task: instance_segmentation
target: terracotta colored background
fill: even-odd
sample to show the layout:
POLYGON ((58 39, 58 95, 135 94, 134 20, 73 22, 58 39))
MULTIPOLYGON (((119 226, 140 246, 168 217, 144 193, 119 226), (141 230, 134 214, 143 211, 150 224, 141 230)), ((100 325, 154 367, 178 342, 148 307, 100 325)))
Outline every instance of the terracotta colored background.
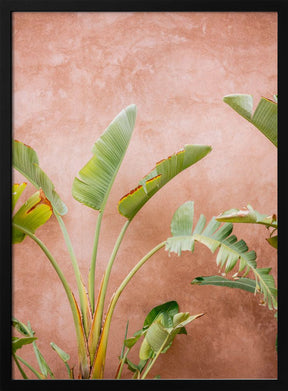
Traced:
MULTIPOLYGON (((277 13, 75 13, 13 13, 14 137, 37 150, 41 166, 51 178, 70 212, 64 217, 85 281, 89 267, 97 212, 77 203, 71 196, 72 182, 81 167, 91 158, 91 147, 113 118, 127 105, 135 103, 138 109, 135 129, 130 146, 112 191, 104 218, 97 268, 97 286, 124 220, 117 212, 117 203, 156 163, 189 143, 213 145, 213 152, 168 184, 144 207, 128 229, 114 266, 108 292, 109 297, 136 262, 153 247, 170 236, 170 221, 176 209, 187 200, 194 200, 196 219, 202 213, 209 219, 224 210, 235 207, 241 208, 249 203, 258 211, 269 214, 277 212, 277 149, 259 132, 221 101, 224 95, 232 93, 251 93, 257 104, 261 95, 271 98, 277 91, 277 13)), ((151 372, 151 377, 160 374, 162 378, 277 378, 277 358, 274 346, 277 329, 273 312, 259 305, 259 300, 249 293, 214 287, 191 286, 190 282, 198 276, 218 273, 214 256, 206 247, 198 243, 193 254, 186 253, 181 257, 169 256, 163 249, 139 271, 121 296, 113 319, 108 348, 105 376, 113 379, 117 366, 126 324, 129 318, 129 336, 142 327, 145 316, 155 306, 169 300, 177 300, 181 310, 194 314, 205 311, 205 316, 187 326, 188 336, 179 336, 167 354, 161 356, 151 372)), ((66 379, 66 368, 49 345, 52 340, 71 355, 70 364, 77 366, 75 335, 67 299, 54 271, 37 245, 27 238, 22 245, 15 246, 13 260, 14 291, 13 296, 14 316, 25 322, 30 321, 38 339, 40 349, 58 377, 66 379)), ((234 233, 258 253, 258 267, 271 266, 276 277, 276 251, 265 242, 266 227, 237 225, 234 233)), ((56 219, 52 217, 38 232, 61 266, 75 292, 76 286, 69 257, 56 219)), ((20 355, 36 365, 31 347, 23 347, 20 355)), ((35 190, 30 185, 21 200, 35 190)), ((14 182, 24 179, 16 172, 14 182)), ((14 378, 21 378, 15 369, 14 378)), ((130 357, 136 360, 136 352, 130 357)))

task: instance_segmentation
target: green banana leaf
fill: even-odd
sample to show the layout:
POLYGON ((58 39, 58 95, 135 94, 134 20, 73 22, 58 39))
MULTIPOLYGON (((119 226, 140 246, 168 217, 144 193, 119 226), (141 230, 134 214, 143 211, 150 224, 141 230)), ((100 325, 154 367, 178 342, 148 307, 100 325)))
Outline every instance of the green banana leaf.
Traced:
POLYGON ((268 227, 278 228, 277 220, 275 215, 269 216, 265 214, 261 214, 252 208, 252 206, 248 204, 246 209, 241 210, 237 209, 231 209, 224 212, 219 215, 220 216, 215 217, 216 220, 221 222, 242 223, 253 223, 262 224, 268 227))
POLYGON ((163 314, 165 322, 166 327, 172 326, 173 322, 172 321, 173 317, 179 312, 179 306, 177 302, 175 301, 169 301, 165 303, 157 306, 152 309, 146 317, 144 321, 143 328, 144 330, 150 326, 156 318, 158 315, 163 314))
MULTIPOLYGON (((164 353, 170 348, 177 334, 187 334, 185 326, 192 321, 205 314, 199 314, 192 317, 188 312, 184 313, 179 313, 179 307, 177 301, 170 301, 153 308, 146 317, 142 328, 133 334, 132 338, 127 338, 127 326, 126 330, 123 349, 119 358, 120 362, 117 372, 116 378, 120 379, 123 365, 126 364, 128 368, 133 374, 133 379, 140 379, 142 372, 146 366, 145 372, 142 378, 144 379, 159 355, 159 354, 164 353), (127 356, 131 349, 142 336, 144 337, 139 350, 139 361, 138 365, 129 360, 127 356), (124 347, 128 348, 124 354, 124 347), (149 360, 151 360, 147 366, 146 365, 149 360)), ((159 376, 154 377, 159 379, 159 376)))
POLYGON ((239 273, 245 271, 243 278, 250 270, 254 273, 256 284, 256 290, 260 290, 264 297, 264 299, 270 309, 277 308, 277 291, 273 277, 269 273, 271 269, 267 268, 257 268, 256 257, 255 251, 248 251, 248 248, 244 240, 237 241, 236 236, 231 234, 234 226, 230 223, 225 223, 220 227, 221 223, 212 218, 210 222, 206 225, 206 218, 201 215, 193 231, 194 204, 192 201, 188 201, 177 209, 172 219, 171 226, 171 230, 172 236, 166 240, 166 250, 170 252, 174 252, 180 255, 182 251, 194 251, 195 242, 199 242, 207 246, 213 254, 217 249, 219 250, 216 259, 216 263, 220 269, 224 269, 225 273, 233 270, 239 260, 239 273))
POLYGON ((131 138, 135 123, 136 117, 136 105, 130 105, 119 113, 96 142, 92 150, 93 156, 83 168, 79 172, 79 178, 75 178, 73 183, 72 192, 73 197, 81 203, 96 210, 103 210, 105 206, 107 199, 116 176, 124 157, 131 138))
POLYGON ((244 223, 249 223, 260 224, 264 225, 268 228, 272 227, 274 229, 272 232, 270 237, 266 239, 269 244, 273 247, 277 249, 278 247, 278 235, 271 236, 278 227, 278 223, 276 219, 276 215, 272 215, 268 216, 269 215, 261 214, 253 209, 251 205, 247 205, 247 208, 242 210, 236 209, 231 209, 224 212, 215 218, 216 220, 221 222, 244 223))
POLYGON ((37 338, 35 337, 19 337, 21 338, 16 337, 12 337, 12 352, 15 353, 18 349, 22 348, 22 346, 33 343, 37 338))
POLYGON ((46 197, 50 202, 55 212, 56 212, 60 215, 63 215, 67 213, 67 207, 56 192, 53 184, 49 178, 39 166, 38 157, 36 153, 31 147, 26 145, 23 143, 13 139, 13 167, 28 179, 38 190, 42 189, 46 197))
POLYGON ((155 356, 161 353, 165 353, 171 346, 177 334, 187 334, 185 326, 192 321, 204 314, 192 316, 187 312, 183 313, 179 311, 179 307, 177 301, 170 301, 153 308, 146 317, 142 328, 133 334, 133 337, 125 339, 124 344, 130 350, 143 335, 144 337, 139 350, 139 358, 140 360, 138 365, 134 364, 125 356, 125 362, 128 366, 128 369, 135 373, 139 376, 144 368, 149 358, 155 359, 155 356))
POLYGON ((12 189, 12 211, 13 213, 16 204, 19 198, 26 187, 27 185, 28 184, 24 182, 20 184, 13 184, 12 189))
POLYGON ((251 279, 242 277, 233 279, 232 280, 221 276, 215 275, 213 276, 206 276, 196 277, 191 283, 191 284, 198 285, 210 285, 223 287, 236 288, 244 290, 253 293, 255 293, 256 289, 256 281, 251 279))
POLYGON ((275 235, 273 236, 272 236, 266 239, 269 244, 273 247, 277 249, 278 249, 278 237, 279 236, 275 235))
POLYGON ((12 219, 12 242, 13 244, 22 242, 26 235, 15 227, 22 227, 28 230, 32 233, 35 233, 36 230, 47 221, 48 221, 52 214, 52 207, 50 203, 45 196, 42 190, 39 190, 30 197, 20 208, 15 214, 12 219))
MULTIPOLYGON (((175 301, 171 301, 164 303, 153 308, 146 317, 142 328, 133 334, 133 337, 125 339, 124 343, 126 347, 131 349, 134 345, 139 339, 147 330, 151 326, 153 322, 157 317, 158 315, 162 314, 165 318, 166 325, 172 325, 172 320, 174 315, 178 313, 179 309, 178 303, 175 301)), ((182 332, 187 334, 186 329, 182 332)))
POLYGON ((160 353, 165 353, 171 345, 177 334, 183 334, 183 330, 187 324, 191 322, 199 317, 203 315, 203 314, 192 316, 187 312, 183 313, 176 313, 171 320, 164 313, 160 313, 155 319, 149 327, 146 332, 142 343, 139 352, 139 356, 140 360, 145 360, 151 357, 152 355, 160 353), (167 318, 172 324, 169 328, 167 325, 167 318))
POLYGON ((131 221, 136 214, 154 194, 179 173, 206 156, 212 149, 210 146, 202 145, 185 145, 184 150, 174 154, 171 156, 157 163, 155 168, 139 182, 138 186, 119 200, 118 207, 119 213, 131 221))
POLYGON ((257 128, 277 147, 277 103, 273 101, 266 98, 262 97, 259 102, 254 113, 252 113, 253 107, 253 96, 246 94, 231 94, 226 96, 222 99, 238 113, 243 117, 250 122, 257 128))

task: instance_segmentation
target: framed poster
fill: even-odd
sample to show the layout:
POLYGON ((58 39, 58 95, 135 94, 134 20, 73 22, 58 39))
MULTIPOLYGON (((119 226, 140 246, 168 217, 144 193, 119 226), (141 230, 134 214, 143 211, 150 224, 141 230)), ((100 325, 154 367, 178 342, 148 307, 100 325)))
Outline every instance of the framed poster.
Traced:
MULTIPOLYGON (((3 230, 3 240, 12 262, 2 292, 12 292, 6 315, 13 319, 13 329, 4 324, 2 334, 13 337, 10 387, 42 383, 46 388, 59 378, 72 387, 80 387, 76 379, 102 379, 107 388, 119 378, 129 385, 131 378, 156 382, 176 381, 183 386, 212 387, 281 387, 276 341, 278 332, 277 309, 278 261, 276 245, 278 198, 277 101, 279 3, 251 4, 243 9, 235 2, 213 5, 209 3, 136 5, 129 3, 66 2, 28 3, 8 2, 3 9, 3 31, 9 32, 11 60, 5 85, 11 88, 11 101, 4 103, 5 124, 11 127, 3 152, 13 167, 7 181, 12 189, 13 212, 3 207, 3 212, 12 222, 12 233, 3 230), (256 109, 268 123, 269 131, 257 121, 256 109)), ((2 351, 6 358, 11 345, 2 351)))

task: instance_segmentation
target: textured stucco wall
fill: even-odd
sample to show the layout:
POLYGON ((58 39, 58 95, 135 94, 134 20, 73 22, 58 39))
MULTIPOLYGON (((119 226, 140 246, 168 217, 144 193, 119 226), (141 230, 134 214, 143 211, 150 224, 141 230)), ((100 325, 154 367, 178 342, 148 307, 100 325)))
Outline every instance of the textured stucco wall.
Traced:
MULTIPOLYGON (((258 131, 222 102, 222 96, 232 93, 251 93, 257 103, 261 95, 271 98, 277 91, 277 14, 271 13, 13 13, 13 27, 14 137, 37 150, 41 166, 51 178, 70 211, 64 218, 86 283, 97 213, 76 202, 71 195, 72 182, 80 168, 90 159, 92 145, 114 117, 127 105, 135 103, 138 109, 136 124, 131 144, 113 188, 104 218, 97 267, 97 287, 124 219, 117 213, 117 202, 159 161, 189 143, 212 145, 213 151, 204 159, 169 183, 144 207, 128 229, 114 266, 108 292, 109 297, 136 262, 155 245, 168 237, 171 218, 176 209, 187 200, 194 200, 196 218, 202 213, 209 219, 224 210, 234 207, 241 208, 249 203, 261 213, 275 213, 277 209, 277 183, 276 148, 258 131)), ((139 329, 151 308, 168 300, 177 300, 181 310, 195 314, 204 311, 206 315, 188 326, 188 336, 179 336, 167 354, 161 356, 151 371, 151 377, 159 374, 164 378, 277 378, 277 358, 275 350, 276 324, 273 312, 259 305, 259 301, 252 294, 220 288, 191 286, 190 282, 197 276, 218 273, 214 256, 207 248, 198 244, 194 253, 168 257, 163 249, 139 271, 121 296, 113 318, 107 354, 106 377, 113 378, 117 366, 126 324, 129 318, 129 336, 139 329)), ((25 322, 30 321, 38 339, 38 345, 58 377, 66 377, 66 369, 49 344, 52 340, 71 355, 70 365, 77 367, 75 335, 67 299, 54 271, 40 249, 28 237, 22 244, 15 246, 13 254, 13 315, 25 322)), ((48 223, 38 231, 40 237, 51 250, 76 294, 76 286, 69 257, 56 219, 52 217, 48 223)), ((238 226, 234 230, 238 238, 242 238, 258 253, 258 266, 271 266, 276 277, 276 251, 265 242, 266 232, 264 226, 238 226)), ((35 363, 31 347, 23 347, 20 354, 31 363, 35 363)), ((22 181, 23 177, 15 172, 14 182, 22 181)), ((33 187, 28 185, 25 195, 33 193, 33 187)), ((21 378, 15 369, 14 378, 21 378)))

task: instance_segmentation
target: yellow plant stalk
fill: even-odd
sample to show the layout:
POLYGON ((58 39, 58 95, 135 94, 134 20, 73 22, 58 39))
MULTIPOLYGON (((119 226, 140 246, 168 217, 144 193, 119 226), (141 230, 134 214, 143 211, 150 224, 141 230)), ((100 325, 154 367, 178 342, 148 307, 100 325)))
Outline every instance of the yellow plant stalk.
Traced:
POLYGON ((144 264, 147 260, 159 250, 164 247, 166 242, 164 241, 159 244, 155 247, 142 258, 128 274, 112 297, 110 303, 105 320, 100 338, 99 344, 95 358, 92 367, 90 375, 92 379, 102 379, 104 374, 105 363, 109 332, 111 322, 113 313, 118 300, 122 292, 128 283, 134 275, 144 264))

